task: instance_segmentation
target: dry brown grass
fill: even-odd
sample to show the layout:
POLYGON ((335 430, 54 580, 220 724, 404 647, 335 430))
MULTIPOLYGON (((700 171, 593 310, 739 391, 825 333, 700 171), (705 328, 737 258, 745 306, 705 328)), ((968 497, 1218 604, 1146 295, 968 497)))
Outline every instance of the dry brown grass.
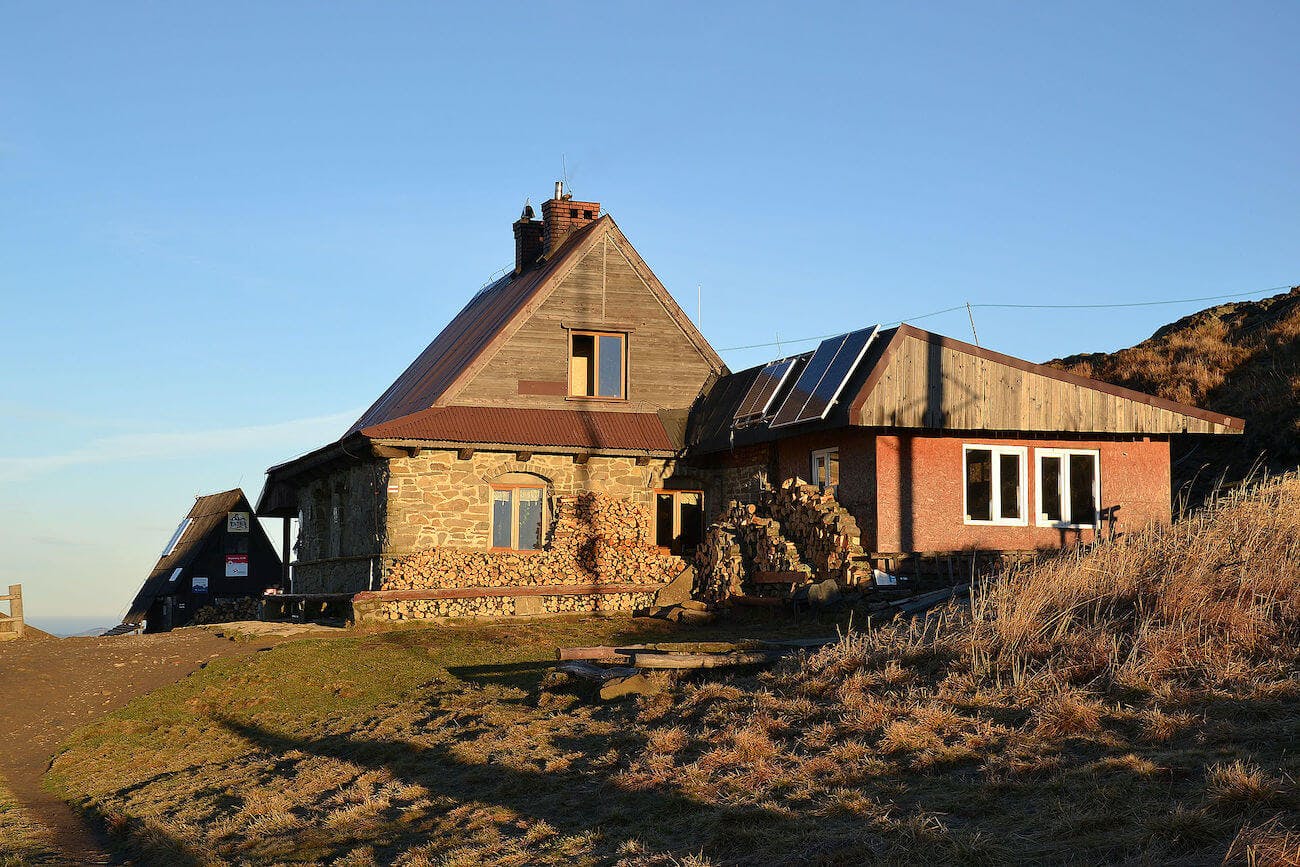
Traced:
MULTIPOLYGON (((78 734, 53 767, 54 784, 86 809, 111 820, 126 848, 143 864, 469 864, 1070 863, 1296 863, 1300 841, 1300 756, 1300 477, 1291 476, 1228 497, 1212 510, 1185 523, 1030 566, 978 589, 968 604, 846 635, 838 644, 766 672, 684 678, 671 693, 616 705, 592 705, 571 694, 533 692, 541 668, 518 660, 543 658, 555 644, 608 640, 611 622, 445 628, 291 644, 244 662, 217 665, 78 734)), ((740 626, 751 634, 773 630, 770 624, 740 626)))
POLYGON ((1181 453, 1187 457, 1176 465, 1178 487, 1193 481, 1194 502, 1204 497, 1221 476, 1231 483, 1246 477, 1262 454, 1262 466, 1273 471, 1288 471, 1300 465, 1300 290, 1299 286, 1289 292, 1261 300, 1220 305, 1192 315, 1164 327, 1138 346, 1111 353, 1076 355, 1049 363, 1073 372, 1247 419, 1245 436, 1182 444, 1181 453))
POLYGON ((47 829, 33 821, 18 805, 10 793, 0 783, 0 867, 25 867, 60 863, 52 846, 51 837, 47 829))

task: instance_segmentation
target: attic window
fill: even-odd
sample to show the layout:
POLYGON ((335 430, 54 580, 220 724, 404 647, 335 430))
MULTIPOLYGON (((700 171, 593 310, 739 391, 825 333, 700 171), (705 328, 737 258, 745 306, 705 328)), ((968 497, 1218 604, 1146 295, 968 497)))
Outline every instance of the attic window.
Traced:
POLYGON ((619 333, 585 332, 573 331, 570 338, 570 364, 569 393, 571 397, 588 398, 625 399, 626 335, 619 333))
POLYGON ((161 556, 166 557, 173 553, 188 527, 192 524, 193 518, 186 517, 179 525, 163 551, 161 556))
POLYGON ((183 567, 177 567, 172 573, 168 580, 169 584, 175 584, 178 580, 183 570, 183 567))

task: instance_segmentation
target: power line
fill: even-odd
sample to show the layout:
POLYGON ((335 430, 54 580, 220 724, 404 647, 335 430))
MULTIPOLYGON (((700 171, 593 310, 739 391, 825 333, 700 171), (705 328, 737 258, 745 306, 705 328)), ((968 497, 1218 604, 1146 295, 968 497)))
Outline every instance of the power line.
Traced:
MULTIPOLYGON (((882 324, 882 327, 890 327, 953 312, 974 308, 987 309, 1105 309, 1143 307, 1201 302, 1243 298, 1262 294, 1291 290, 1291 286, 1285 285, 1249 292, 1191 298, 1136 302, 1085 304, 1044 304, 986 303, 962 304, 882 324)), ((722 348, 717 352, 729 352, 807 342, 838 336, 838 333, 799 338, 787 338, 777 341, 722 348)))

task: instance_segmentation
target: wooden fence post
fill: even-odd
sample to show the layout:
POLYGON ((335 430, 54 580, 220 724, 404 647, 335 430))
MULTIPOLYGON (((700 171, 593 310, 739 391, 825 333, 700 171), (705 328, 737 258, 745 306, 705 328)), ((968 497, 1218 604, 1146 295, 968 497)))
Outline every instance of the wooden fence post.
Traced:
POLYGON ((10 614, 14 619, 14 632, 18 638, 22 638, 24 631, 22 596, 22 585, 9 585, 10 605, 10 614))

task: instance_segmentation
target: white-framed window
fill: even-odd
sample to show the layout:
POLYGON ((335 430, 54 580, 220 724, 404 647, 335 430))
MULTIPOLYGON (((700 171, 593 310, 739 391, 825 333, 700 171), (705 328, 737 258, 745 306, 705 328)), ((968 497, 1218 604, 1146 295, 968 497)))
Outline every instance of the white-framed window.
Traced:
POLYGON ((176 548, 183 537, 185 532, 193 522, 192 518, 186 517, 179 525, 163 551, 161 556, 167 556, 173 553, 176 548))
POLYGON ((1096 527, 1098 519, 1101 487, 1099 451, 1094 450, 1045 448, 1036 448, 1037 525, 1064 528, 1079 528, 1096 527))
POLYGON ((491 546, 495 549, 536 550, 541 549, 545 534, 545 486, 538 484, 493 484, 491 488, 491 546))
POLYGON ((1026 526, 1028 522, 1027 483, 1028 448, 1021 446, 1010 446, 991 444, 963 444, 963 497, 964 519, 965 524, 1026 526))
POLYGON ((811 477, 813 484, 817 486, 819 490, 824 492, 829 489, 834 492, 838 485, 839 460, 838 447, 811 451, 811 477))

